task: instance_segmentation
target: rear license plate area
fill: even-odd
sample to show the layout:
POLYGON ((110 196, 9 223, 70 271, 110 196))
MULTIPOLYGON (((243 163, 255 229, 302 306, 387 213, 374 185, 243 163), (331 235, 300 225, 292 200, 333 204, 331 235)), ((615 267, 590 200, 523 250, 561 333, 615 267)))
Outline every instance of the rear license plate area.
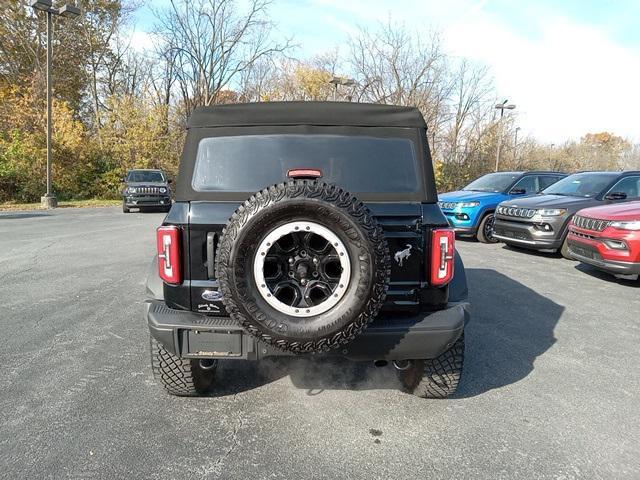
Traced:
POLYGON ((242 332, 220 332, 204 331, 188 330, 183 332, 183 348, 190 356, 213 357, 238 357, 242 356, 242 332))

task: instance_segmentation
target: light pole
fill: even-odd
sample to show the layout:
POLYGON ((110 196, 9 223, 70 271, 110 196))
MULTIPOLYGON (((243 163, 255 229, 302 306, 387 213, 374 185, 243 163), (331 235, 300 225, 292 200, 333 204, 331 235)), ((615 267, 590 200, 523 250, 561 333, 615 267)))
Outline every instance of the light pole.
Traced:
POLYGON ((503 127, 502 122, 505 109, 513 110, 517 107, 513 104, 508 104, 508 100, 505 99, 504 102, 495 105, 495 108, 500 110, 499 131, 498 142, 497 147, 496 160, 495 171, 497 172, 499 168, 500 155, 502 139, 502 131, 503 127))
POLYGON ((518 163, 517 162, 517 156, 518 136, 518 132, 520 129, 520 127, 516 127, 515 131, 514 140, 514 164, 518 163))
POLYGON ((334 90, 333 101, 337 101, 338 89, 338 85, 347 86, 351 86, 355 85, 356 81, 350 78, 340 77, 334 76, 329 82, 329 83, 334 85, 334 90))
POLYGON ((45 196, 41 197, 41 205, 45 208, 55 208, 57 205, 57 200, 52 191, 52 174, 51 170, 52 158, 52 76, 51 72, 52 66, 52 46, 53 26, 52 15, 59 15, 68 18, 77 18, 80 14, 80 9, 72 5, 68 4, 59 9, 53 7, 51 0, 31 0, 31 6, 34 10, 45 12, 47 17, 47 43, 46 68, 47 124, 47 191, 45 196))

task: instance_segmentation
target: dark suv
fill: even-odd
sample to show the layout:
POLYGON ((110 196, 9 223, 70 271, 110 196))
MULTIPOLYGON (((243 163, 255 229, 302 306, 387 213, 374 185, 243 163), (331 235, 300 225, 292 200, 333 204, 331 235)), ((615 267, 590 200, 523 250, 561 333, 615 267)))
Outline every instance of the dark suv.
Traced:
POLYGON ((171 190, 170 185, 171 181, 162 170, 152 169, 136 169, 129 171, 123 181, 125 185, 123 192, 123 213, 129 213, 131 208, 137 208, 141 210, 149 208, 160 208, 165 211, 169 211, 171 207, 171 190))
POLYGON ((407 389, 422 397, 445 397, 456 390, 463 367, 465 321, 469 318, 464 265, 455 251, 455 237, 439 207, 424 119, 417 109, 369 104, 276 102, 198 108, 191 116, 176 188, 176 201, 157 233, 157 250, 146 286, 151 295, 145 314, 151 336, 151 362, 155 376, 168 392, 178 395, 199 395, 213 387, 217 361, 256 360, 269 356, 313 355, 317 357, 335 355, 352 359, 394 363, 407 389))
POLYGON ((640 199, 640 171, 628 171, 626 172, 584 172, 570 175, 544 190, 540 195, 503 202, 497 207, 494 228, 494 237, 507 244, 545 251, 560 251, 565 258, 571 258, 568 248, 567 238, 569 223, 574 214, 581 209, 609 203, 636 200, 640 199))

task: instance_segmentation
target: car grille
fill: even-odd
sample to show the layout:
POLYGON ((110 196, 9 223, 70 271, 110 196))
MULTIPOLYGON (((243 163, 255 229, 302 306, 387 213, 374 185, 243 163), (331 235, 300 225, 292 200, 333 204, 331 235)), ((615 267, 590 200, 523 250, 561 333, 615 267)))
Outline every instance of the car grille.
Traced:
POLYGON ((497 213, 501 215, 514 217, 525 218, 531 218, 535 215, 536 211, 535 209, 530 209, 514 207, 502 206, 497 207, 497 213))
POLYGON ((160 187, 136 187, 136 193, 140 194, 153 195, 159 195, 160 193, 160 187))
POLYGON ((439 205, 441 209, 446 209, 448 210, 456 208, 456 202, 438 202, 438 206, 439 205))
POLYGON ((578 227, 583 229, 596 231, 601 232, 611 224, 611 221, 595 219, 576 215, 573 218, 573 224, 578 227))
POLYGON ((587 246, 583 245, 577 245, 574 243, 569 243, 569 250, 574 253, 583 257, 589 258, 595 260, 602 261, 602 257, 599 252, 587 246))
POLYGON ((514 238, 512 239, 518 240, 531 241, 532 239, 531 235, 526 231, 515 230, 507 229, 501 227, 495 224, 494 229, 494 234, 509 238, 514 238))
POLYGON ((577 236, 575 237, 591 240, 595 240, 595 237, 591 235, 585 234, 572 229, 571 231, 572 235, 577 236))

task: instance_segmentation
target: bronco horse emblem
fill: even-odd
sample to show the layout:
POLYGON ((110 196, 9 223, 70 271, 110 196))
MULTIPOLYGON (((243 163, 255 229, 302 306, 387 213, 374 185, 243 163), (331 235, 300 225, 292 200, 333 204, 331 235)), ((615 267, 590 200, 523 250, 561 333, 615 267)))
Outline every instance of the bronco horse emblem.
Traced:
POLYGON ((403 266, 403 262, 404 260, 409 258, 411 254, 411 252, 412 246, 408 244, 406 246, 407 248, 403 250, 396 252, 394 256, 395 261, 398 262, 399 266, 401 267, 403 266))

